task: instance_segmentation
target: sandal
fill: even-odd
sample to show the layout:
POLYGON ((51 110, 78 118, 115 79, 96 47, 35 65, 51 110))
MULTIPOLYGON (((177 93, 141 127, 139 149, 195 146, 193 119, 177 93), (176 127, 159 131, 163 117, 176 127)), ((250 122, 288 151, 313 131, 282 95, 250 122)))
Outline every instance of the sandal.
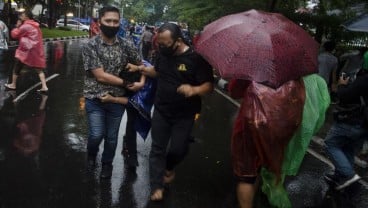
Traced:
POLYGON ((150 198, 152 202, 153 201, 161 201, 163 200, 163 196, 164 190, 162 189, 156 189, 153 193, 150 198))
POLYGON ((44 90, 45 89, 38 89, 37 92, 43 94, 47 94, 48 93, 48 89, 44 90))
POLYGON ((8 90, 16 90, 16 88, 14 87, 10 87, 10 84, 4 84, 5 88, 8 90))

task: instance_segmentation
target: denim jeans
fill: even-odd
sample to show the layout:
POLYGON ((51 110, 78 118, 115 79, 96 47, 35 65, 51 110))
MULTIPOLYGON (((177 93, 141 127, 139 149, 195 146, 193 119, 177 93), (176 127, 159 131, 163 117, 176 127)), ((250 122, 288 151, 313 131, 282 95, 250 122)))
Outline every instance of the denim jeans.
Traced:
POLYGON ((86 99, 85 103, 85 107, 87 115, 88 123, 88 136, 87 151, 90 156, 96 156, 99 150, 99 146, 104 138, 104 148, 102 156, 102 163, 112 163, 114 157, 117 144, 118 136, 119 129, 121 120, 124 112, 124 105, 120 104, 110 103, 103 103, 98 99, 86 99))
POLYGON ((361 149, 364 142, 368 137, 368 131, 359 125, 352 125, 340 122, 335 122, 327 134, 325 142, 326 146, 326 152, 332 161, 335 167, 335 174, 340 177, 344 178, 348 178, 352 177, 355 173, 354 166, 354 159, 355 153, 361 149))

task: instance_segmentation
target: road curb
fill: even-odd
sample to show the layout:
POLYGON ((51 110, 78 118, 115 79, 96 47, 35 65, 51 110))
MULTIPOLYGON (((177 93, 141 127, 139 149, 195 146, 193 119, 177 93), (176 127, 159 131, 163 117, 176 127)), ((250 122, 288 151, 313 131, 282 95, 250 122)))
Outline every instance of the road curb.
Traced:
MULTIPOLYGON (((82 36, 72 36, 62 37, 48 38, 44 38, 43 41, 44 42, 56 41, 61 40, 70 40, 79 39, 88 38, 88 35, 84 35, 82 36)), ((19 44, 19 41, 9 41, 9 46, 15 46, 19 44)))

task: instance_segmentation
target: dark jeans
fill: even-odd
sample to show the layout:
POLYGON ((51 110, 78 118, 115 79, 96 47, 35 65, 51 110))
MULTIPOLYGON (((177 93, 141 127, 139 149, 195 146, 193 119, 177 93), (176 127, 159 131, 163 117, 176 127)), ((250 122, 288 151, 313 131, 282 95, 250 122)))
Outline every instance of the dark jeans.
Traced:
POLYGON ((124 156, 127 156, 128 165, 132 166, 136 166, 138 165, 137 158, 137 133, 135 127, 136 117, 137 119, 138 114, 137 110, 133 107, 132 106, 128 106, 126 107, 127 117, 127 121, 125 134, 123 143, 124 143, 123 149, 127 149, 128 154, 124 156))
POLYGON ((102 163, 112 163, 115 154, 120 123, 124 112, 124 106, 120 104, 110 103, 103 103, 98 99, 86 99, 85 104, 89 128, 88 133, 88 139, 87 148, 89 156, 96 156, 99 150, 99 146, 104 138, 104 148, 102 156, 102 163))
POLYGON ((354 165, 354 157, 356 152, 362 148, 364 141, 368 139, 368 131, 359 125, 351 125, 340 122, 335 122, 327 134, 325 142, 326 146, 326 152, 329 157, 332 161, 335 167, 335 174, 343 178, 349 178, 355 175, 354 165))
POLYGON ((184 158, 188 152, 189 149, 190 137, 194 122, 194 115, 189 117, 181 118, 170 118, 166 117, 161 114, 156 110, 154 110, 152 121, 152 130, 151 128, 152 144, 149 159, 150 178, 151 188, 152 192, 157 189, 163 188, 163 177, 166 170, 173 170, 177 164, 179 164, 184 158), (168 146, 170 140, 170 146, 168 146))

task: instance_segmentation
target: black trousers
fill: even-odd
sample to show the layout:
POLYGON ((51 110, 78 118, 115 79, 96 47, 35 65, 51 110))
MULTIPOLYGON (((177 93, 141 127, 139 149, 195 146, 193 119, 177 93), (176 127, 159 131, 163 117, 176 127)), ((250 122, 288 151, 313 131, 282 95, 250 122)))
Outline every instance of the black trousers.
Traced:
POLYGON ((137 155, 137 133, 135 129, 135 124, 138 114, 137 110, 133 107, 127 105, 126 109, 127 115, 127 121, 124 139, 123 144, 123 150, 125 149, 127 150, 127 154, 125 154, 127 162, 129 166, 138 166, 137 155))
POLYGON ((156 110, 154 110, 152 121, 152 130, 151 128, 152 144, 149 159, 150 178, 151 188, 152 191, 163 188, 163 177, 166 170, 173 170, 177 164, 178 164, 184 159, 188 152, 189 148, 190 141, 190 137, 192 130, 194 122, 194 115, 189 117, 181 118, 170 118, 166 117, 161 114, 156 110))

